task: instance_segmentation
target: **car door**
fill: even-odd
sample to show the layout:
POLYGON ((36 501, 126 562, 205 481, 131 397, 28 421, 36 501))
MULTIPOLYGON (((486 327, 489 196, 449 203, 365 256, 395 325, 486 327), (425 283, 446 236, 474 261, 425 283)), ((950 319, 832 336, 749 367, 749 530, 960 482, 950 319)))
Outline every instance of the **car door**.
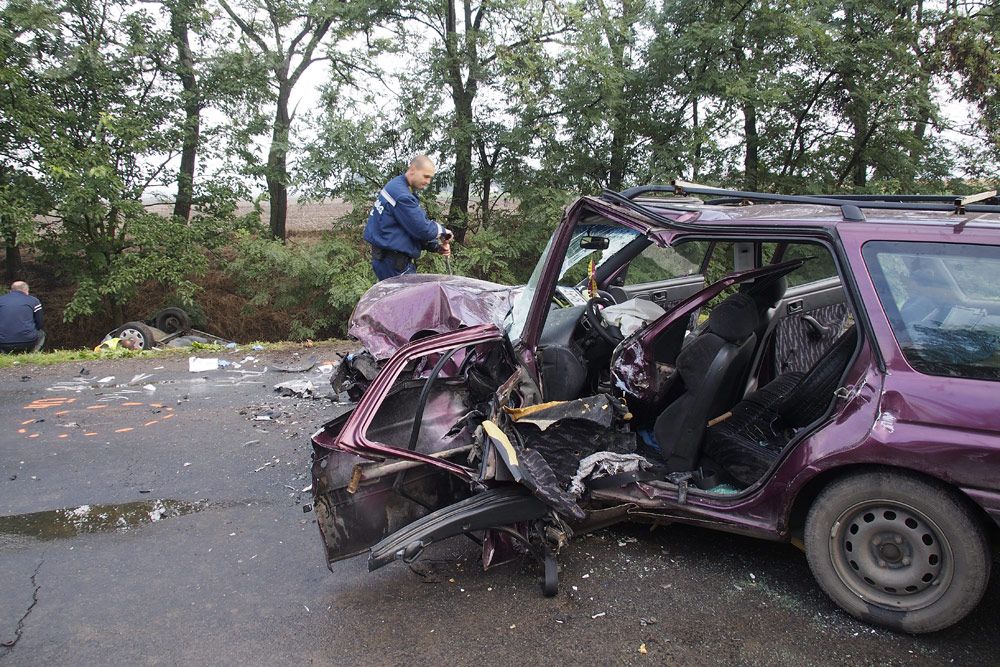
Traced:
POLYGON ((619 303, 631 299, 639 298, 651 301, 666 310, 704 288, 706 284, 704 270, 709 243, 698 241, 680 244, 676 247, 664 246, 654 243, 648 246, 611 280, 609 290, 619 303))
POLYGON ((773 310, 765 334, 757 364, 765 379, 792 371, 805 372, 826 352, 853 321, 842 284, 832 255, 828 249, 819 243, 796 242, 792 243, 763 244, 764 256, 773 255, 772 261, 785 261, 796 258, 809 258, 799 270, 787 275, 787 290, 773 310))

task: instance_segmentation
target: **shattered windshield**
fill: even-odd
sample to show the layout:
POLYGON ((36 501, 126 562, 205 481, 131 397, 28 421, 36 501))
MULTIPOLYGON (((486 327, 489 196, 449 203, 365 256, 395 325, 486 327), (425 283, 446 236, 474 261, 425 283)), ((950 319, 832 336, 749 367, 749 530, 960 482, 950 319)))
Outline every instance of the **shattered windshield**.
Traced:
MULTIPOLYGON (((579 224, 575 227, 559 272, 558 283, 563 289, 575 290, 579 287, 584 288, 590 269, 590 261, 593 260, 595 269, 606 262, 638 236, 639 232, 625 227, 603 221, 579 224), (604 249, 592 249, 596 239, 607 239, 608 247, 604 249)), ((527 284, 516 299, 512 308, 505 321, 505 328, 512 343, 519 341, 526 321, 529 310, 544 269, 549 264, 554 234, 539 259, 527 284)))

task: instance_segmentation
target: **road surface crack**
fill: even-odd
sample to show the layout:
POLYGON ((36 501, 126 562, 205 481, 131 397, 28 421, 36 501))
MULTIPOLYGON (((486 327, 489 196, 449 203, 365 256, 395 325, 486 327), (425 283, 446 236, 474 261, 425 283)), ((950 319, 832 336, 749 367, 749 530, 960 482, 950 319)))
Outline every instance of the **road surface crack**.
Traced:
POLYGON ((21 638, 26 620, 38 602, 38 596, 41 586, 37 582, 37 577, 41 568, 44 563, 44 558, 38 564, 30 578, 33 587, 32 600, 25 612, 18 621, 15 631, 15 636, 13 640, 2 642, 0 645, 11 650, 21 638))

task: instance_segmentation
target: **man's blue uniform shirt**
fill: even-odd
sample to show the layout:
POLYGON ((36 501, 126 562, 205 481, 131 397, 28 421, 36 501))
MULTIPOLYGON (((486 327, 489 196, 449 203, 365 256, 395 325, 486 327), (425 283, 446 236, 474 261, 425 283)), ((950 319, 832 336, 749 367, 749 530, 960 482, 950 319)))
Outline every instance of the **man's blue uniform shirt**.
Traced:
POLYGON ((410 189, 404 175, 399 175, 388 183, 377 195, 364 232, 364 239, 369 243, 384 250, 390 250, 402 253, 414 259, 418 258, 422 249, 433 249, 436 245, 436 239, 445 233, 445 228, 440 224, 429 219, 419 205, 418 199, 410 189))

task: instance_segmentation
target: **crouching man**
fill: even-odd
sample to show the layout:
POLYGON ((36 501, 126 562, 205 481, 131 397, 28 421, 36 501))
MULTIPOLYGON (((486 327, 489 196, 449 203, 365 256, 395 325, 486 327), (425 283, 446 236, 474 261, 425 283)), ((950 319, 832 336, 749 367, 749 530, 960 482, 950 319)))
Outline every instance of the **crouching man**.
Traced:
POLYGON ((17 281, 12 284, 9 292, 0 297, 0 352, 21 351, 39 351, 44 344, 45 334, 42 328, 42 305, 38 299, 29 295, 29 285, 23 281, 17 281))

